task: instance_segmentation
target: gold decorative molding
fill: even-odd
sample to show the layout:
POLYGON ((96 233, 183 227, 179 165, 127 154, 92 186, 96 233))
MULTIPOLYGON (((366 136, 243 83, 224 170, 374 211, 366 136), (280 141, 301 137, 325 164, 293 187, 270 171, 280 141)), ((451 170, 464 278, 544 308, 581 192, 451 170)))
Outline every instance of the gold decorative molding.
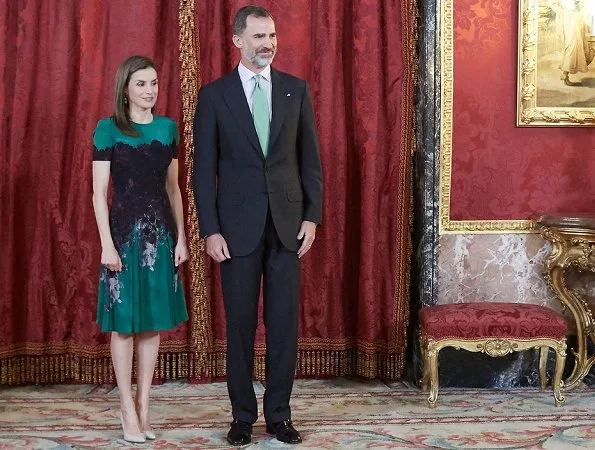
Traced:
POLYGON ((454 8, 454 0, 442 0, 441 5, 440 25, 441 35, 441 107, 439 195, 439 234, 487 234, 510 233, 524 233, 535 232, 534 223, 530 220, 467 220, 461 221, 451 220, 450 214, 452 163, 453 100, 454 72, 454 24, 453 20, 454 8))
POLYGON ((509 340, 503 339, 490 339, 478 345, 478 350, 484 352, 490 356, 495 357, 501 357, 518 350, 518 344, 509 340))
POLYGON ((447 338, 436 340, 427 336, 423 330, 420 333, 420 346, 423 365, 423 375, 420 383, 423 392, 427 392, 429 387, 428 404, 433 409, 436 405, 439 386, 438 363, 438 355, 441 349, 449 347, 466 350, 472 352, 481 352, 493 357, 501 357, 513 352, 518 352, 533 349, 540 349, 539 364, 540 384, 541 390, 545 389, 547 383, 546 368, 548 349, 554 350, 556 357, 556 361, 552 387, 556 406, 561 406, 565 399, 561 392, 564 385, 562 378, 566 355, 566 339, 557 340, 553 338, 544 338, 526 339, 502 337, 491 337, 475 339, 453 338, 447 338))
POLYGON ((581 271, 595 272, 595 228, 588 228, 584 226, 572 227, 561 223, 554 218, 544 217, 538 221, 542 237, 552 243, 552 250, 546 259, 544 275, 547 283, 556 294, 563 306, 570 311, 576 324, 577 350, 571 349, 574 359, 574 366, 572 372, 565 382, 565 389, 569 390, 579 386, 595 364, 595 354, 589 352, 589 340, 595 344, 595 321, 588 302, 576 291, 568 288, 566 281, 566 276, 569 268, 573 267, 581 271))

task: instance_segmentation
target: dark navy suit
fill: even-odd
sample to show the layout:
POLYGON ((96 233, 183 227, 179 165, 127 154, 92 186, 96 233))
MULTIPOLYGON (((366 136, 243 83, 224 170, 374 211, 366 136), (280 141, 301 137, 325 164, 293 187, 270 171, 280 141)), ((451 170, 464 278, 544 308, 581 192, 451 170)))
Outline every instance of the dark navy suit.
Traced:
POLYGON ((297 326, 299 299, 299 260, 296 254, 300 244, 297 237, 302 221, 321 222, 322 210, 322 174, 314 115, 306 82, 290 75, 271 68, 272 96, 272 116, 267 158, 263 154, 237 68, 233 72, 203 87, 200 92, 194 122, 194 136, 195 152, 193 182, 201 237, 221 232, 227 243, 232 258, 221 263, 221 275, 227 326, 227 365, 228 385, 234 419, 254 424, 257 418, 256 398, 252 386, 252 375, 258 300, 262 277, 267 350, 266 361, 266 389, 264 399, 264 413, 268 424, 292 418, 289 403, 294 378, 297 349, 297 326))

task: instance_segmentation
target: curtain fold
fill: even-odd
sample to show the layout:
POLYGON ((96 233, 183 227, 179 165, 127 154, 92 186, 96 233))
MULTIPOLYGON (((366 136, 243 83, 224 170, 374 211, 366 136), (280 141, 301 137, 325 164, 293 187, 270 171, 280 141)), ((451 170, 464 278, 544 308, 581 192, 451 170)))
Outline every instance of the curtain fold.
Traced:
MULTIPOLYGON (((198 87, 232 70, 239 58, 231 42, 231 19, 243 2, 230 0, 146 0, 137 3, 123 0, 42 1, 18 0, 0 3, 0 165, 0 247, 3 251, 0 280, 0 384, 78 381, 99 383, 113 380, 107 336, 94 324, 100 249, 91 200, 91 136, 98 119, 110 115, 116 66, 131 53, 152 56, 158 64, 161 90, 156 112, 179 122, 182 139, 180 184, 182 188, 191 258, 183 271, 191 321, 163 335, 155 378, 164 379, 184 377, 205 381, 225 375, 225 325, 217 268, 204 258, 204 243, 199 240, 190 180, 193 161, 192 120, 198 87)), ((415 0, 280 0, 261 3, 275 15, 280 46, 275 67, 306 79, 310 84, 320 139, 325 183, 324 224, 318 229, 316 245, 303 262, 298 376, 329 376, 353 374, 399 380, 404 370, 409 294, 411 195, 411 150, 413 146, 413 95, 415 79, 415 0)), ((264 329, 260 323, 257 340, 256 377, 264 378, 264 329)))
MULTIPOLYGON (((263 3, 275 18, 279 49, 273 66, 308 80, 310 84, 319 132, 325 184, 324 219, 313 248, 302 262, 302 284, 298 376, 328 376, 354 374, 389 379, 400 379, 404 369, 409 297, 411 195, 411 153, 413 146, 413 92, 415 80, 415 5, 413 1, 333 0, 281 0, 263 3)), ((196 14, 201 45, 199 56, 202 85, 231 71, 240 58, 231 41, 231 24, 235 11, 245 3, 237 0, 205 0, 198 3, 196 14)), ((206 261, 211 297, 213 358, 225 352, 225 321, 217 266, 206 261)), ((256 377, 264 378, 264 328, 261 320, 257 334, 256 377)), ((225 375, 223 366, 215 375, 225 375)))
MULTIPOLYGON (((177 1, 151 0, 140 2, 88 0, 78 1, 44 0, 17 0, 0 4, 2 95, 0 99, 2 147, 0 241, 4 253, 0 281, 0 383, 60 382, 71 379, 90 382, 100 382, 113 379, 109 357, 109 335, 101 333, 95 322, 100 246, 91 200, 92 134, 98 119, 111 115, 114 82, 117 66, 130 54, 138 53, 152 56, 158 64, 161 90, 157 106, 158 113, 180 120, 180 65, 178 61, 179 34, 177 1)), ((180 351, 188 351, 188 324, 163 335, 160 370, 164 373, 181 363, 180 351)))

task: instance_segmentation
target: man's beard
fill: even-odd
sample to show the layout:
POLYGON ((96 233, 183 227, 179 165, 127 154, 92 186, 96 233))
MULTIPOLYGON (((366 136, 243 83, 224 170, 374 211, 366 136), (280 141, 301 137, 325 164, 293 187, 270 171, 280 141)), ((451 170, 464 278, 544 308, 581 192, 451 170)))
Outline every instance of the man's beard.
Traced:
POLYGON ((265 56, 258 54, 264 49, 259 49, 261 50, 256 51, 252 57, 250 59, 251 63, 260 68, 266 67, 267 65, 271 64, 275 54, 272 50, 265 56))

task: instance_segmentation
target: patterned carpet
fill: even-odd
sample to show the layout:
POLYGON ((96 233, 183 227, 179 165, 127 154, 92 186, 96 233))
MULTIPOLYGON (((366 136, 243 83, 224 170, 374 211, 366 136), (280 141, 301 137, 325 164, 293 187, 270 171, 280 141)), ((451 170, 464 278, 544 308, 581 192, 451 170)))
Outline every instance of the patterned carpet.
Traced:
MULTIPOLYGON (((500 391, 492 390, 444 390, 440 392, 437 409, 429 409, 426 402, 427 397, 417 389, 401 383, 387 385, 375 380, 345 379, 326 380, 297 380, 292 401, 294 423, 302 433, 305 443, 295 448, 338 449, 348 448, 401 449, 595 449, 595 389, 576 390, 568 394, 564 407, 555 408, 552 393, 529 389, 500 391)), ((231 418, 225 383, 195 384, 172 382, 155 387, 151 412, 154 427, 157 431, 157 441, 133 447, 121 440, 121 431, 117 417, 118 391, 112 386, 68 385, 0 388, 0 449, 111 449, 115 448, 194 449, 229 448, 224 438, 231 418)), ((252 444, 246 447, 261 449, 289 447, 266 435, 262 416, 255 425, 252 444)), ((263 386, 256 382, 256 391, 262 394, 263 386)))

